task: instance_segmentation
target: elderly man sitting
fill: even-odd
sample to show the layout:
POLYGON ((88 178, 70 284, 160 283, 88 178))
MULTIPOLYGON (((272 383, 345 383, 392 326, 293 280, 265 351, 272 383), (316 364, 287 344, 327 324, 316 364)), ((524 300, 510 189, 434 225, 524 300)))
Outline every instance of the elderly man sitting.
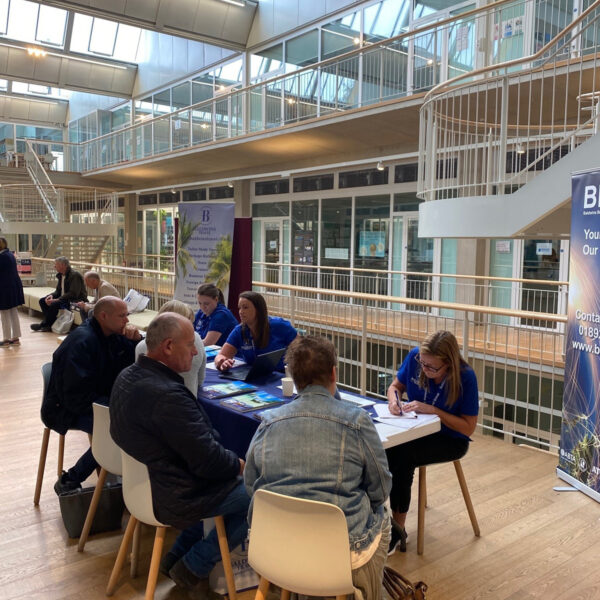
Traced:
POLYGON ((94 299, 90 302, 81 301, 75 304, 82 312, 83 315, 91 316, 90 311, 93 311, 93 309, 98 300, 106 296, 111 296, 120 298, 120 295, 116 288, 110 283, 102 279, 96 271, 87 271, 84 275, 85 285, 94 292, 94 299))
POLYGON ((298 397, 287 405, 264 412, 262 421, 252 441, 246 457, 247 462, 244 477, 248 492, 252 494, 262 488, 285 495, 330 503, 340 507, 346 515, 352 562, 352 573, 356 598, 379 600, 382 596, 382 577, 390 536, 390 517, 386 503, 391 487, 391 478, 384 449, 368 413, 362 409, 335 397, 337 356, 332 343, 324 337, 296 337, 286 352, 287 364, 299 393, 298 397))
POLYGON ((138 357, 137 362, 123 371, 115 383, 110 401, 111 434, 116 443, 131 456, 147 465, 150 479, 154 513, 160 521, 183 530, 161 564, 161 571, 173 579, 176 584, 193 592, 197 598, 209 597, 208 576, 220 555, 216 531, 212 530, 207 537, 203 537, 202 519, 223 514, 230 548, 234 548, 242 542, 248 532, 246 518, 249 499, 240 476, 244 469, 244 461, 219 443, 219 435, 212 427, 210 420, 179 374, 190 370, 193 358, 196 354, 194 329, 188 317, 166 311, 154 318, 148 328, 146 337, 147 353, 138 357))

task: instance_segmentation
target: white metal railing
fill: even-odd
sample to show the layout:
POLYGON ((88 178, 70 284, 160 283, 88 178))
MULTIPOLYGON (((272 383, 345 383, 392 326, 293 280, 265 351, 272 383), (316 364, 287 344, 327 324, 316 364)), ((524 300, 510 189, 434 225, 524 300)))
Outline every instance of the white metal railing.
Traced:
MULTIPOLYGON (((271 283, 286 283, 297 286, 362 294, 391 295, 415 299, 454 302, 484 306, 510 307, 529 311, 566 315, 569 283, 565 281, 437 273, 430 273, 348 267, 338 267, 285 263, 253 262, 253 280, 271 283)), ((557 322, 551 321, 536 323, 529 319, 525 323, 538 326, 555 327, 557 322)), ((420 307, 411 302, 412 310, 432 310, 436 315, 440 308, 420 307)), ((407 307, 403 305, 394 307, 401 310, 407 307)), ((346 301, 353 303, 353 298, 349 297, 346 301)))
POLYGON ((564 334, 560 332, 566 321, 566 316, 414 299, 409 301, 426 309, 419 312, 391 309, 410 300, 393 296, 378 296, 254 281, 252 285, 265 295, 270 312, 288 318, 304 334, 324 335, 333 340, 338 352, 338 380, 341 385, 361 393, 383 398, 404 356, 430 333, 442 329, 453 331, 458 339, 465 357, 477 374, 481 409, 478 424, 485 431, 503 434, 508 441, 519 440, 554 451, 558 448, 561 422, 562 396, 564 377, 564 334), (510 321, 550 320, 562 326, 544 330, 516 327, 494 321, 498 317, 507 317, 510 321))
POLYGON ((600 95, 596 93, 600 23, 600 1, 595 1, 572 22, 538 50, 527 56, 477 70, 467 76, 463 74, 437 86, 428 93, 421 110, 418 195, 426 200, 511 193, 597 132, 600 95))
POLYGON ((305 121, 333 116, 346 111, 425 92, 458 74, 469 74, 483 66, 498 64, 505 60, 502 46, 493 42, 495 34, 509 23, 519 24, 529 41, 536 37, 543 39, 557 28, 562 29, 572 16, 567 10, 567 0, 557 0, 556 10, 560 17, 547 16, 547 0, 500 0, 490 4, 376 43, 368 43, 350 52, 241 89, 234 88, 205 101, 153 118, 144 118, 134 125, 75 145, 65 143, 63 147, 65 169, 82 172, 152 157, 305 121))
POLYGON ((117 222, 118 199, 117 194, 109 190, 93 188, 84 188, 73 186, 50 187, 45 184, 29 185, 10 184, 0 186, 0 212, 6 222, 54 222, 54 219, 42 199, 41 194, 49 196, 56 193, 57 201, 55 215, 59 222, 67 222, 113 224, 117 222))
POLYGON ((53 221, 58 222, 61 220, 62 208, 59 195, 51 181, 32 146, 31 142, 28 140, 26 144, 25 163, 28 173, 53 221))

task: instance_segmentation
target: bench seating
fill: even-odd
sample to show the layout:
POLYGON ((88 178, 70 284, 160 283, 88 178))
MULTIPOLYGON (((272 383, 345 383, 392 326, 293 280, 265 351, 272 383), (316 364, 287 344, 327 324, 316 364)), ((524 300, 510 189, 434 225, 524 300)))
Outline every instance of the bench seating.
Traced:
MULTIPOLYGON (((44 287, 23 287, 25 302, 23 306, 34 311, 40 312, 39 300, 54 292, 56 288, 44 287)), ((139 313, 130 314, 128 317, 130 323, 142 330, 146 330, 151 321, 158 313, 155 311, 147 309, 139 313)), ((81 324, 81 315, 79 311, 75 311, 74 322, 77 325, 81 324)), ((94 297, 88 297, 90 303, 94 297)))

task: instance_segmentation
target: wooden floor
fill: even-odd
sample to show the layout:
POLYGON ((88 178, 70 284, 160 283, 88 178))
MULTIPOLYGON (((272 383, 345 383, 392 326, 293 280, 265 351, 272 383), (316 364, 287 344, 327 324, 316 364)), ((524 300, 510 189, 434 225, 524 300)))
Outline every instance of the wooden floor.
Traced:
MULTIPOLYGON (((428 501, 424 556, 416 555, 416 516, 412 510, 407 525, 409 536, 407 554, 396 553, 388 562, 411 579, 423 579, 429 586, 428 600, 477 599, 600 599, 600 578, 597 565, 600 552, 600 506, 580 492, 554 492, 553 485, 562 485, 555 475, 556 457, 476 434, 474 443, 463 464, 482 532, 481 539, 474 538, 451 464, 428 468, 428 501)), ((83 555, 77 552, 75 540, 68 539, 62 525, 57 499, 51 488, 56 479, 57 436, 52 436, 40 507, 35 508, 32 502, 42 430, 39 414, 42 383, 40 369, 56 348, 56 336, 51 333, 30 333, 29 324, 35 321, 21 312, 22 346, 0 349, 0 599, 101 599, 120 540, 120 534, 105 534, 91 538, 83 555)), ((124 571, 114 599, 143 598, 145 575, 133 580, 124 571)), ((67 435, 65 464, 69 467, 87 445, 86 435, 75 431, 67 435)), ((188 597, 161 575, 155 598, 176 600, 188 597)), ((151 531, 144 533, 141 573, 148 567, 151 531)), ((248 592, 241 597, 246 600, 254 596, 248 592)), ((171 531, 167 543, 174 539, 171 531)))

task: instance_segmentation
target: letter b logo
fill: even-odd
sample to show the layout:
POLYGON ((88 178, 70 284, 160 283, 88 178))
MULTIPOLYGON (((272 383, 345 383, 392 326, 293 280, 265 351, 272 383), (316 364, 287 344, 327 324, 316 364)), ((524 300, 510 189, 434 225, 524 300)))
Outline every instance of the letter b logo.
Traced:
POLYGON ((595 186, 585 186, 584 191, 584 209, 590 209, 595 207, 597 203, 597 191, 595 186))
POLYGON ((209 221, 210 219, 210 210, 208 209, 206 209, 202 211, 202 222, 205 223, 209 221))

